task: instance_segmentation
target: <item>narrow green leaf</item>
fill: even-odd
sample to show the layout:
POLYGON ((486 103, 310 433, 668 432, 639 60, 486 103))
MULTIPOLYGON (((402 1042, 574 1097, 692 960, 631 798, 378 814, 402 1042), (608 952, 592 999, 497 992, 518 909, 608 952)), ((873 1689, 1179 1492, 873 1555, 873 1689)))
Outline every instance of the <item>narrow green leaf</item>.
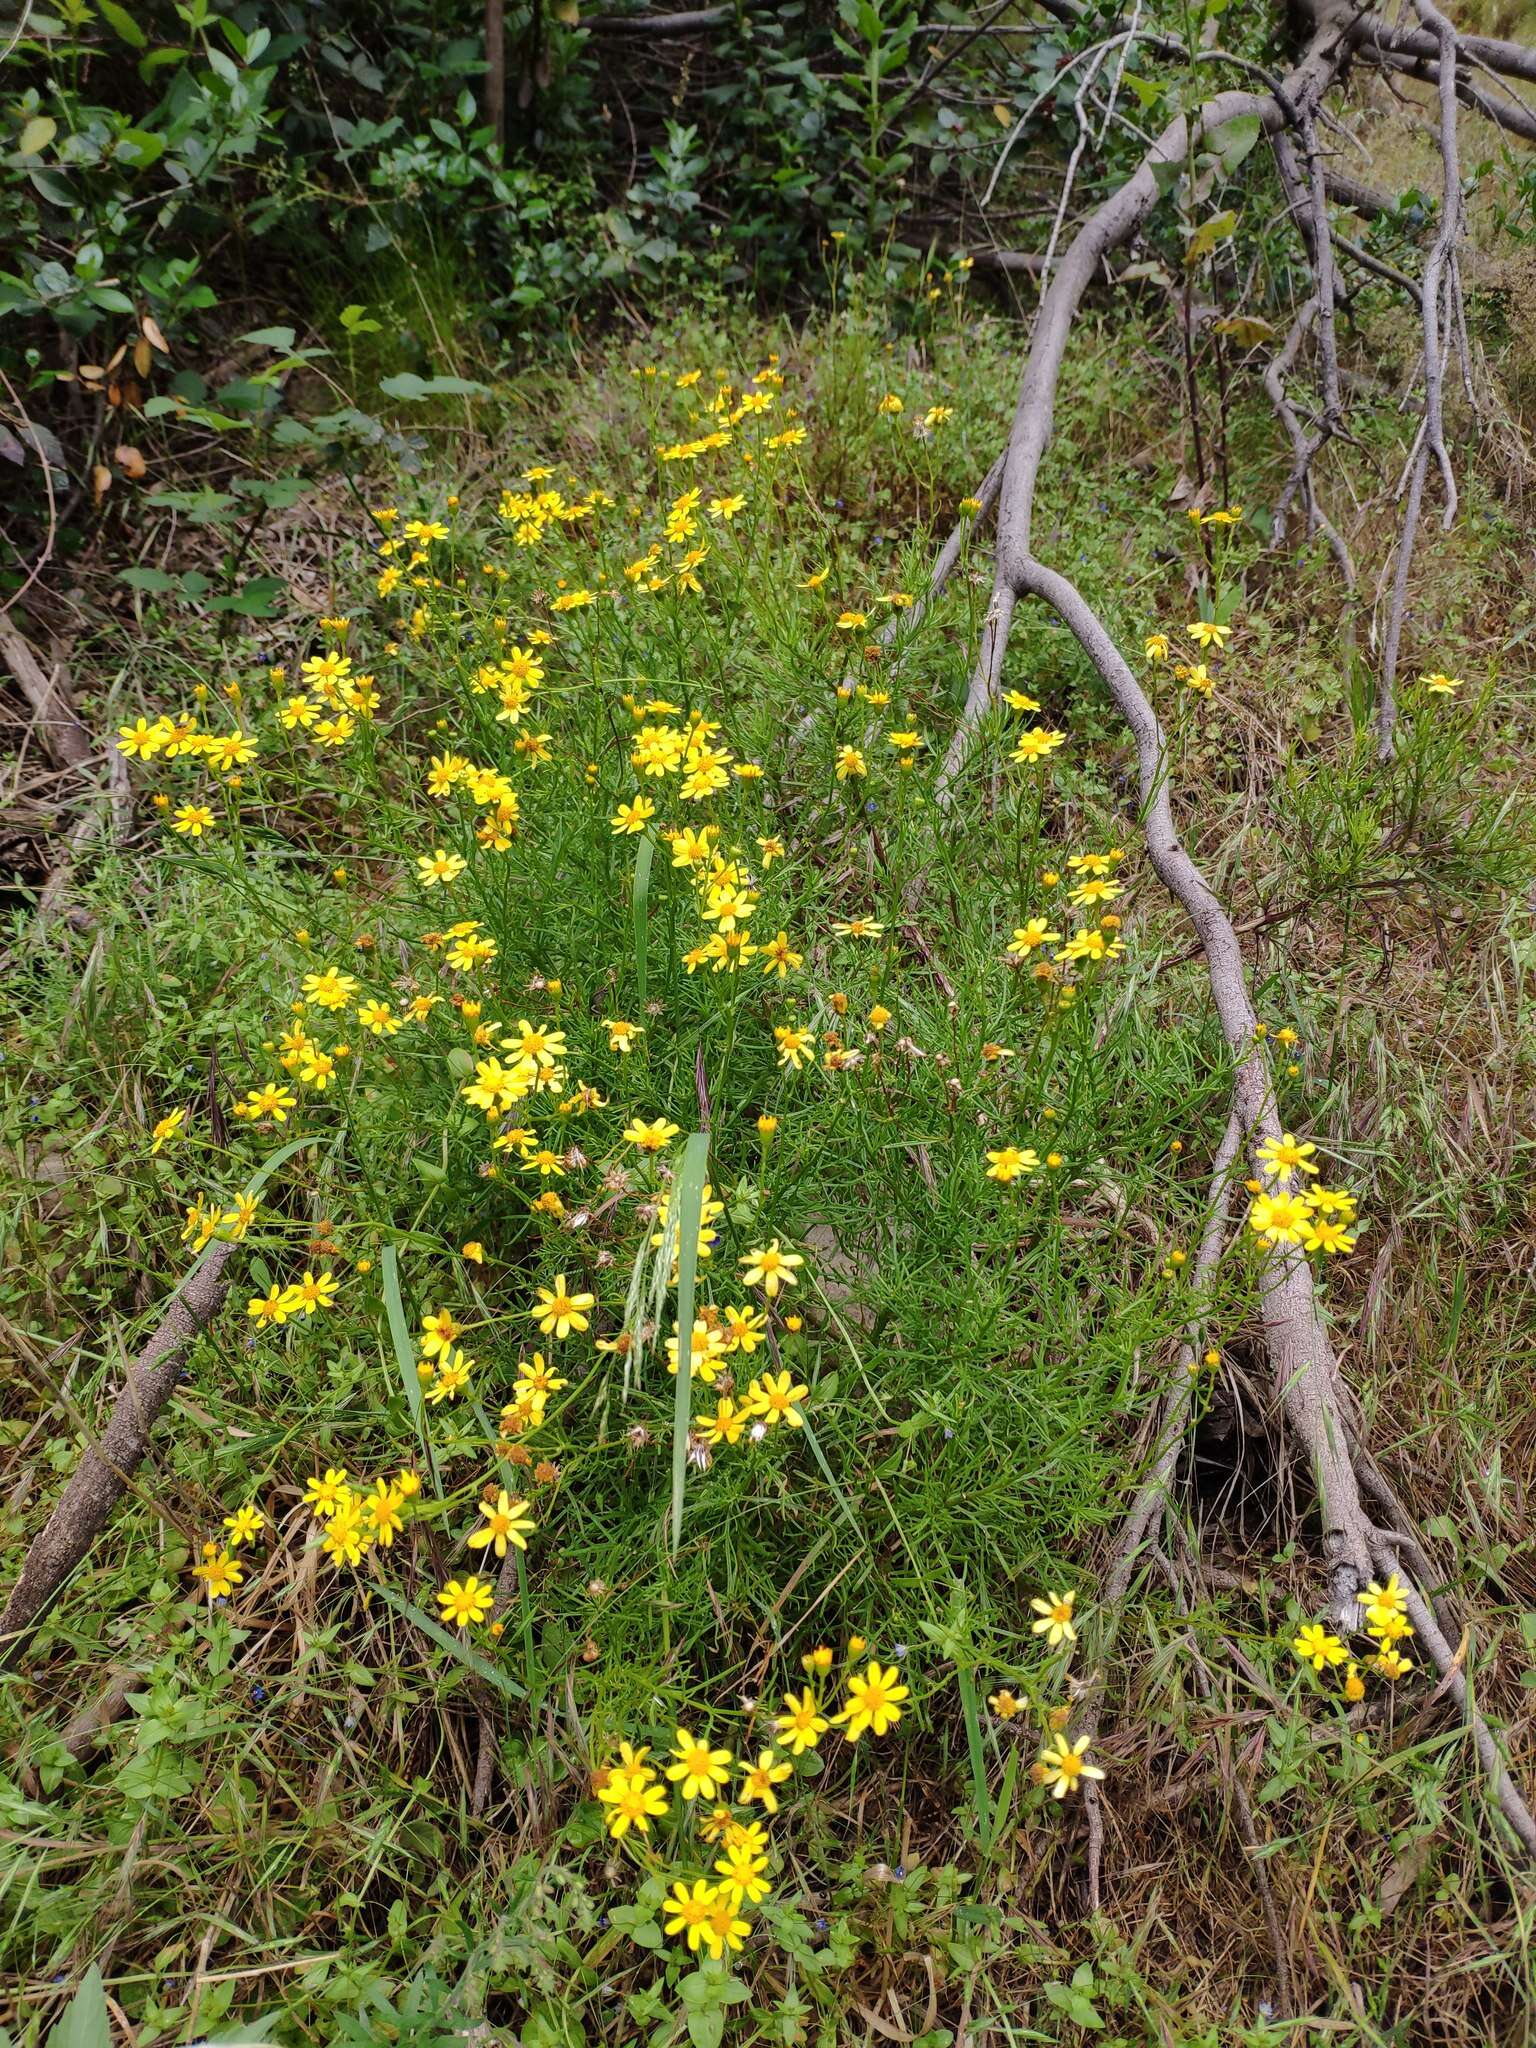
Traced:
POLYGON ((654 839, 648 833, 641 838, 637 849, 632 891, 632 904, 635 968, 639 1004, 643 1010, 648 998, 648 914, 650 885, 655 846, 654 839))
POLYGON ((301 1150, 320 1141, 319 1133, 292 1139, 279 1148, 267 1158, 257 1170, 247 1185, 245 1192, 254 1198, 286 1162, 301 1150))
POLYGON ((1008 1746, 1007 1759, 997 1799, 994 1805, 987 1845, 989 1849, 994 1849, 1000 1840, 1011 1809, 1023 1751, 1021 1744, 1013 1743, 1008 1746))
POLYGON ((972 1797, 977 1829, 984 1849, 991 1848, 990 1810, 977 1695, 973 1671, 967 1665, 957 1664, 956 1670, 966 1729, 972 1787, 972 1797))
POLYGON ((432 1446, 426 1426, 424 1398, 416 1365, 416 1353, 402 1299, 397 1246, 387 1243, 381 1253, 381 1279, 390 1334, 407 1402, 417 1434, 425 1452, 435 1482, 437 1476, 432 1446))
POLYGON ((412 1623, 483 1681, 509 1698, 522 1699, 526 1697, 523 1688, 505 1672, 481 1655, 467 1643, 408 1601, 386 1582, 378 1581, 369 1588, 390 1607, 412 1623))
POLYGON ((841 1509, 862 1545, 868 1541, 866 1528, 859 1520, 845 1491, 834 1474, 810 1422, 806 1420, 802 1424, 801 1434, 809 1446, 822 1473, 837 1498, 841 1509))
POLYGON ((694 1132, 686 1141, 680 1170, 673 1184, 672 1199, 678 1230, 677 1366, 675 1394, 670 1547, 674 1557, 680 1543, 692 1399, 691 1354, 698 1246, 709 1145, 708 1132, 694 1132))

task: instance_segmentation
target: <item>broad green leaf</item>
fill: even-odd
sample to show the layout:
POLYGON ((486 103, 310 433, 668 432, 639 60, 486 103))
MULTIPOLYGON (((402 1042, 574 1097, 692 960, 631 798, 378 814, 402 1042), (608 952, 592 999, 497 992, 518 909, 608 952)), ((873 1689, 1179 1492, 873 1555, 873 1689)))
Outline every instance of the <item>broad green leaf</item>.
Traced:
POLYGON ((381 380, 379 388, 387 396, 406 401, 415 402, 439 396, 472 396, 489 395, 489 387, 477 381, 451 376, 423 378, 413 372, 402 372, 381 380))
POLYGON ((116 153, 119 159, 131 163, 134 168, 142 170, 151 167, 164 153, 166 146, 165 137, 153 131, 136 127, 125 130, 118 138, 116 153))
POLYGON ((1174 190, 1183 175, 1184 167, 1180 161, 1159 159, 1153 161, 1150 167, 1159 196, 1164 199, 1174 190))
POLYGON ((277 616, 288 587, 281 578, 267 576, 249 579, 238 592, 223 595, 211 601, 209 609, 217 613, 256 618, 269 618, 277 616))
POLYGON ((1225 174, 1232 175, 1258 142, 1262 125, 1258 114, 1235 117, 1212 130, 1205 139, 1206 148, 1218 158, 1225 174))
POLYGON ((78 1989, 50 2037, 50 2048, 113 2048, 113 2039, 101 1973, 94 1962, 87 1971, 78 1989))

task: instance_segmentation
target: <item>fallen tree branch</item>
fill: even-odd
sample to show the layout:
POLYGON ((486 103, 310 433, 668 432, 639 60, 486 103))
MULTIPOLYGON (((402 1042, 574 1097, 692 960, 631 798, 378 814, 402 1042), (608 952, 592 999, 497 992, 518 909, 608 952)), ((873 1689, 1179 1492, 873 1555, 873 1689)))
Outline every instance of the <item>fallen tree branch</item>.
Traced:
MULTIPOLYGON (((981 721, 997 699, 1014 610, 1025 596, 1045 602, 1071 631, 1112 695, 1135 740, 1142 814, 1152 868, 1190 917, 1204 951, 1214 1003, 1233 1059, 1232 1150, 1280 1135, 1269 1072, 1232 923, 1177 837, 1169 798, 1166 742, 1156 715, 1105 624, 1070 580, 1035 558, 1031 545, 1032 500, 1052 426, 1055 391, 1073 320, 1089 281, 1108 253, 1133 234, 1157 200, 1159 167, 1188 160, 1198 139, 1222 122, 1254 113, 1271 133, 1317 107, 1357 38, 1358 19, 1329 8, 1286 85, 1267 95, 1224 93, 1166 128, 1130 179, 1087 219, 1042 298, 1005 456, 993 593, 964 711, 946 756, 938 796, 947 811, 981 721)), ((1403 1557, 1411 1548, 1384 1537, 1367 1516, 1348 1444, 1349 1407, 1307 1262, 1296 1250, 1274 1246, 1264 1259, 1261 1284, 1265 1341, 1279 1407, 1290 1432, 1307 1453, 1316 1487, 1330 1587, 1340 1627, 1354 1633, 1367 1580, 1388 1558, 1409 1588, 1410 1617, 1470 1724, 1497 1803, 1527 1851, 1536 1856, 1536 1826, 1508 1775, 1492 1736, 1471 1705, 1463 1673, 1403 1557)), ((1436 374, 1412 465, 1416 509, 1430 453, 1443 454, 1439 375, 1453 330, 1441 286, 1450 277, 1449 307, 1456 306, 1454 255, 1461 213, 1455 142, 1455 32, 1426 0, 1414 2, 1440 36, 1446 207, 1422 294, 1428 365, 1436 374)), ((1122 1602, 1181 1439, 1166 1434, 1151 1476, 1132 1506, 1106 1589, 1106 1606, 1122 1602)), ((1319 261, 1327 232, 1321 185, 1315 179, 1310 218, 1319 261)), ((1208 1225, 1219 1244, 1227 1166, 1224 1162, 1208 1225)), ((1100 1851, 1102 1822, 1089 1789, 1090 1864, 1100 1851)), ((1173 1396, 1163 1427, 1189 1408, 1173 1396)))
MULTIPOLYGON (((1246 983, 1240 943, 1231 921, 1180 842, 1173 823, 1165 764, 1167 747, 1155 713, 1102 622, 1068 579, 1029 558, 1020 571, 1020 591, 1049 603, 1087 653, 1131 728, 1138 754, 1144 833, 1154 871, 1191 918, 1203 947, 1216 1010, 1234 1060, 1233 1109, 1251 1148, 1281 1135, 1265 1051, 1246 983)), ((1316 1484, 1331 1587, 1340 1614, 1352 1617, 1357 1593, 1370 1576, 1370 1529, 1347 1452, 1343 1415, 1345 1403, 1333 1347, 1325 1331, 1309 1266, 1297 1250, 1275 1248, 1265 1257, 1261 1279, 1266 1345, 1278 1398, 1295 1437, 1306 1449, 1316 1484)))
POLYGON ((100 1440, 88 1446, 44 1528, 32 1540, 0 1619, 0 1668, 13 1663, 74 1568, 83 1559, 147 1451, 152 1428, 173 1393, 191 1343, 223 1305, 230 1284, 225 1271, 235 1247, 216 1241, 168 1304, 155 1332, 129 1367, 100 1440))
MULTIPOLYGON (((1391 24, 1379 15, 1361 15, 1356 28, 1356 42, 1363 54, 1374 56, 1380 53, 1422 58, 1438 58, 1441 47, 1438 29, 1429 25, 1415 29, 1391 24)), ((1466 35, 1458 38, 1468 59, 1493 72, 1536 82, 1536 50, 1511 41, 1478 35, 1466 35)))
POLYGON ((658 14, 636 14, 598 17, 580 24, 595 34, 641 34, 663 36, 677 36, 720 25, 736 18, 737 10, 732 4, 658 14))
POLYGON ((1397 716, 1396 678, 1407 605, 1409 577, 1430 461, 1437 463, 1444 493, 1442 529, 1450 530, 1459 498, 1443 432, 1443 367, 1446 354, 1456 345, 1459 331, 1452 312, 1460 296, 1456 257, 1463 223, 1457 124, 1457 31, 1429 0, 1415 0, 1416 9, 1438 39, 1439 142, 1443 173, 1441 219, 1424 268, 1421 309, 1425 414, 1410 460, 1403 522, 1399 540, 1377 692, 1376 720, 1378 757, 1388 763, 1395 753, 1397 716))
POLYGON ((1484 1717, 1474 1705, 1464 1666, 1464 1654, 1453 1650, 1427 1600, 1402 1569, 1392 1544, 1378 1538, 1375 1547, 1376 1564, 1383 1575, 1397 1571, 1406 1591, 1408 1617, 1422 1646, 1428 1653, 1469 1728, 1493 1798, 1527 1855, 1536 1860, 1536 1822, 1509 1774, 1507 1764, 1484 1717))
POLYGON ((1350 594, 1356 590, 1356 574, 1348 547, 1318 502, 1311 473, 1312 448, 1284 386, 1319 306, 1315 295, 1303 303, 1280 351, 1270 361, 1263 374, 1264 388, 1293 448, 1293 465, 1273 510, 1275 544, 1284 546, 1290 498, 1299 492, 1309 532, 1322 531, 1350 594))
MULTIPOLYGON (((1464 106, 1506 131, 1528 141, 1536 141, 1536 114, 1510 89, 1499 84, 1499 97, 1488 88, 1476 84, 1458 69, 1453 80, 1453 92, 1464 106)), ((1441 64, 1420 58, 1406 59, 1387 54, 1381 60, 1381 69, 1398 75, 1410 77, 1441 87, 1441 64)))
POLYGON ((1326 168, 1323 173, 1324 186, 1329 200, 1368 219, 1374 219, 1392 211, 1395 203, 1391 196, 1331 168, 1326 168))
POLYGON ((1349 255, 1351 259, 1373 275, 1405 292, 1417 307, 1422 307, 1422 291, 1418 282, 1371 251, 1335 230, 1333 237, 1336 247, 1349 255))
POLYGON ((51 675, 46 674, 32 647, 5 615, 0 613, 0 654, 31 708, 40 737, 51 758, 60 766, 79 769, 92 765, 96 758, 96 745, 75 711, 64 665, 57 662, 51 675))
MULTIPOLYGON (((1280 1135, 1268 1064, 1246 982, 1240 944, 1230 919, 1179 840, 1170 808, 1166 742, 1155 713, 1106 626, 1070 580, 1035 558, 1030 542, 1034 492, 1052 429, 1055 391, 1076 311, 1089 282, 1109 251, 1128 240, 1157 202, 1160 166, 1185 162, 1204 134, 1235 118, 1254 115, 1273 134, 1298 107, 1316 107, 1349 52, 1354 17, 1328 12, 1280 92, 1225 92, 1169 125, 1128 180, 1096 209, 1074 239, 1042 299, 1008 443, 1000 500, 993 595, 965 708, 943 764, 938 800, 947 809, 980 722, 997 697, 1014 610, 1023 596, 1044 601, 1068 627, 1108 688, 1135 741, 1145 839, 1154 871, 1190 917, 1203 948, 1216 1009, 1234 1062, 1233 1114, 1253 1148, 1280 1135)), ((1265 1339, 1277 1397, 1295 1440, 1305 1449, 1315 1482, 1332 1597, 1341 1620, 1351 1625, 1372 1567, 1371 1528, 1348 1455, 1343 1388, 1307 1262, 1298 1250, 1276 1247, 1264 1259, 1261 1283, 1265 1339)))
MULTIPOLYGON (((1047 265, 1044 252, 1015 250, 983 246, 956 249, 956 254, 968 254, 976 270, 1026 276, 1039 281, 1047 265)), ((1097 280, 1098 284, 1126 288, 1153 288, 1156 282, 1150 278, 1127 278, 1107 268, 1097 280)))

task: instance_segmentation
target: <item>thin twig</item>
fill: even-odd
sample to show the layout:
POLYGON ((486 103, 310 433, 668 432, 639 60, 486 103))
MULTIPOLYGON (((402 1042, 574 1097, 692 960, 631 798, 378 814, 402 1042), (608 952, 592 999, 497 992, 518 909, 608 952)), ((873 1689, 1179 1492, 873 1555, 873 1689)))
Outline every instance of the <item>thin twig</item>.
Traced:
POLYGON ((1409 1620, 1468 1725, 1493 1798, 1528 1856, 1536 1860, 1536 1822, 1510 1776, 1507 1764, 1484 1717, 1475 1706, 1461 1655, 1452 1649, 1426 1599, 1401 1569, 1393 1545, 1378 1538, 1375 1548, 1378 1567, 1384 1574, 1397 1571, 1405 1589, 1409 1620))
POLYGON ((1411 462, 1378 685, 1376 715, 1378 757, 1385 763, 1395 754, 1397 714, 1396 677, 1408 595, 1409 577, 1430 459, 1437 464, 1443 488, 1442 530, 1452 526, 1458 503, 1457 487, 1444 436, 1443 373, 1445 353, 1457 333, 1451 311, 1459 291, 1457 253, 1463 225, 1457 126, 1457 30, 1430 0, 1413 0, 1420 18, 1438 38, 1439 144, 1443 171, 1441 219, 1423 271, 1422 299, 1424 419, 1411 462))

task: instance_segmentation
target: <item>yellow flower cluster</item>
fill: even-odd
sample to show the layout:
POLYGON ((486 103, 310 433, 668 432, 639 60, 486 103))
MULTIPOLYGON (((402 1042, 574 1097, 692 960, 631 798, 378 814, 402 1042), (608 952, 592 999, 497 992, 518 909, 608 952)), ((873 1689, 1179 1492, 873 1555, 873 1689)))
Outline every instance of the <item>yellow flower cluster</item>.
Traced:
MULTIPOLYGON (((1222 655, 1232 635, 1232 628, 1224 623, 1203 617, 1189 622, 1185 631, 1202 656, 1222 655)), ((1172 664, 1172 675, 1195 695, 1208 699, 1213 693, 1218 679, 1205 658, 1195 662, 1179 660, 1172 664)), ((1162 663, 1169 661, 1172 643, 1169 633, 1158 631, 1146 636, 1144 650, 1147 660, 1162 663)), ((1204 526, 1229 526, 1239 522, 1242 516, 1241 507, 1230 513, 1218 512, 1203 518, 1196 512, 1193 516, 1204 526)))
MULTIPOLYGON (((1088 1760, 1093 1738, 1086 1734, 1073 1739, 1066 1734, 1073 1710, 1069 1701, 1042 1712, 1041 1719, 1048 1737, 1029 1771, 1032 1783, 1049 1789, 1054 1798, 1062 1801, 1089 1782, 1103 1780, 1105 1770, 1088 1760)), ((1058 1669, 1058 1675, 1070 1661, 1077 1639, 1076 1595, 1071 1589, 1033 1598, 1030 1605, 1036 1617, 1031 1628, 1049 1652, 1065 1649, 1066 1655, 1058 1669)), ((1009 1724, 1024 1714, 1030 1703, 1008 1687, 1002 1687, 988 1697, 988 1705, 1001 1723, 1009 1724)))
POLYGON ((330 1269, 317 1273, 307 1268, 300 1281, 281 1286, 273 1282, 265 1296, 253 1296, 248 1300, 247 1312, 260 1328, 281 1326, 293 1317, 308 1317, 333 1306, 339 1294, 339 1283, 330 1269))
MULTIPOLYGON (((567 500, 558 489, 546 488, 534 491, 502 491, 497 516, 511 528, 514 542, 521 547, 535 546, 543 540, 551 526, 573 526, 589 518, 598 509, 612 506, 613 500, 600 490, 591 491, 578 500, 567 500)), ((552 473, 546 468, 525 471, 522 481, 529 484, 540 484, 552 473)))
POLYGON ((194 1577, 202 1584, 207 1598, 211 1601, 229 1597, 243 1581, 244 1568, 234 1557, 235 1552, 255 1540, 265 1527, 265 1517, 253 1504, 247 1503, 222 1520, 226 1538, 222 1546, 211 1539, 203 1544, 201 1561, 192 1568, 194 1577))
MULTIPOLYGON (((231 1208, 223 1209, 209 1202, 201 1193, 186 1207, 181 1241, 192 1243, 195 1251, 201 1251, 212 1238, 228 1242, 237 1242, 245 1238, 258 1213, 258 1204, 253 1197, 242 1192, 234 1197, 231 1208)), ((159 1150, 158 1142, 152 1149, 159 1150)))
MULTIPOLYGON (((1415 1634, 1407 1615, 1408 1595, 1394 1572, 1382 1584, 1372 1580, 1362 1598, 1364 1617, 1363 1632, 1375 1647, 1369 1661, 1370 1668, 1391 1682, 1407 1675, 1414 1667, 1403 1646, 1415 1634)), ((1320 1623, 1304 1624, 1290 1644, 1295 1657, 1320 1675, 1327 1671, 1343 1669, 1343 1696, 1352 1703, 1364 1697, 1364 1682, 1357 1662, 1344 1642, 1320 1623)))
POLYGON ((321 1551, 335 1566, 356 1566, 374 1545, 389 1549, 404 1526, 410 1503, 420 1494, 420 1476, 404 1467, 393 1476, 353 1485, 346 1467, 329 1468, 309 1481, 302 1499, 322 1534, 321 1551))
MULTIPOLYGON (((848 1672, 841 1709, 825 1713, 811 1685, 783 1694, 783 1710, 773 1718, 773 1742, 739 1757, 686 1724, 675 1727, 670 1753, 657 1766, 648 1747, 621 1742, 617 1759, 594 1773, 593 1786, 613 1842, 650 1837, 652 1823, 672 1814, 672 1787, 682 1804, 675 1822, 694 1819, 703 1842, 719 1852, 710 1876, 677 1877, 665 1906, 667 1935, 684 1939, 692 1953, 704 1948, 715 1957, 740 1948, 752 1930, 741 1912, 769 1896, 770 1838, 755 1816, 740 1817, 731 1809, 760 1807, 767 1817, 780 1813, 782 1791, 795 1776, 795 1760, 817 1749, 830 1728, 840 1728, 846 1744, 853 1747, 867 1734, 883 1738, 900 1720, 911 1689, 899 1680, 898 1667, 875 1660, 848 1672), (726 1802, 733 1775, 737 1778, 734 1798, 726 1802)), ((806 1667, 825 1673, 832 1664, 832 1650, 821 1645, 802 1660, 806 1667)))
POLYGON ((1248 1219, 1250 1231, 1266 1246, 1295 1246, 1332 1255, 1353 1250, 1358 1236, 1356 1197, 1348 1189, 1329 1189, 1317 1183, 1316 1145, 1285 1132, 1260 1144, 1256 1155, 1264 1178, 1248 1183, 1252 1198, 1248 1219))
MULTIPOLYGON (((372 720, 381 702, 373 675, 355 672, 350 658, 336 649, 307 657, 302 665, 302 689, 285 697, 277 713, 278 724, 288 735, 300 734, 317 748, 343 746, 354 736, 360 723, 372 720)), ((242 725, 223 731, 200 725, 195 714, 142 718, 118 727, 118 749, 131 760, 194 761, 223 778, 230 792, 241 790, 244 770, 259 760, 261 741, 242 725)), ((183 838, 202 839, 215 828, 215 813, 207 803, 186 802, 172 813, 172 829, 183 838)), ((224 692, 238 716, 244 693, 239 683, 229 683, 224 692)), ((344 619, 321 622, 329 630, 343 637, 349 624, 344 619)), ((285 688, 287 672, 279 666, 269 671, 269 681, 285 688)), ((160 793, 153 799, 161 809, 170 809, 170 798, 160 793)), ((194 692, 200 703, 210 694, 203 684, 194 692)))

